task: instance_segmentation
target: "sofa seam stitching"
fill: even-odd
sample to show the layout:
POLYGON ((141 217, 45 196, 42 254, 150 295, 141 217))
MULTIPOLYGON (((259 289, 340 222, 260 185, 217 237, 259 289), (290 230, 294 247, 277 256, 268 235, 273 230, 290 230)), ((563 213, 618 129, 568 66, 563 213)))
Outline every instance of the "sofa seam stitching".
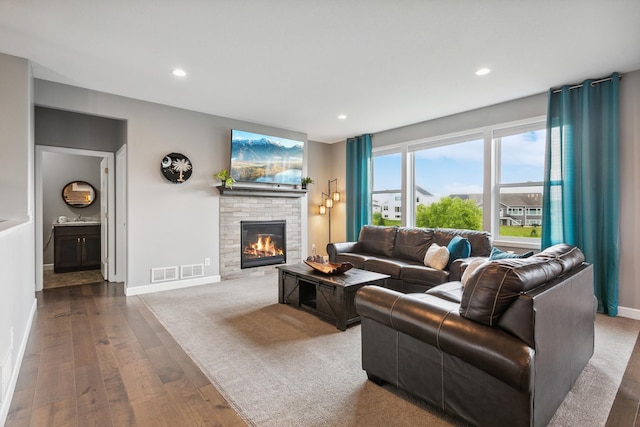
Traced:
POLYGON ((498 298, 500 295, 501 290, 504 284, 506 277, 513 270, 512 266, 505 271, 505 272, 495 295, 489 319, 489 325, 493 327, 493 318, 498 298))
POLYGON ((450 309, 442 318, 439 324, 438 330, 436 336, 436 345, 441 354, 441 392, 442 410, 446 409, 445 408, 445 388, 444 379, 445 381, 444 374, 444 351, 440 347, 439 339, 442 326, 447 317, 454 311, 450 309))
POLYGON ((473 285, 473 288, 470 295, 469 296, 468 301, 466 305, 466 310, 465 308, 464 313, 460 313, 466 317, 470 309, 475 293, 476 290, 478 286, 478 283, 486 271, 482 270, 479 277, 477 279, 473 285))
POLYGON ((453 310, 449 310, 440 320, 436 336, 436 341, 437 349, 442 352, 443 351, 440 346, 439 339, 442 326, 444 322, 448 316, 450 314, 454 311, 453 310))
POLYGON ((391 327, 395 329, 395 327, 393 323, 393 313, 396 303, 405 295, 399 295, 401 296, 397 296, 390 308, 389 313, 389 322, 391 326, 391 327))

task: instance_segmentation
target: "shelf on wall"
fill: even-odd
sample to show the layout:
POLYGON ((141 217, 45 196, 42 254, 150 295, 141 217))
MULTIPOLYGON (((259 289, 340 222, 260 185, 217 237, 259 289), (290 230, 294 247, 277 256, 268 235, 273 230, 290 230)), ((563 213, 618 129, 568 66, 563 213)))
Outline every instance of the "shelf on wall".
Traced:
POLYGON ((221 185, 216 186, 216 187, 221 195, 228 196, 243 196, 266 197, 300 198, 306 194, 308 190, 306 189, 296 189, 288 186, 284 187, 238 187, 237 185, 231 188, 228 188, 221 185))

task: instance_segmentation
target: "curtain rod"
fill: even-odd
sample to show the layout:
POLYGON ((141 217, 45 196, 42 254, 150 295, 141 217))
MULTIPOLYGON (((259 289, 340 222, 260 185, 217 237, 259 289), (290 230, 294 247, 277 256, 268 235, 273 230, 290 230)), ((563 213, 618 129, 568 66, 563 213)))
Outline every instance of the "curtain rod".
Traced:
MULTIPOLYGON (((592 86, 599 83, 612 80, 612 77, 605 77, 607 78, 602 78, 591 82, 591 86, 592 86)), ((569 91, 574 89, 583 87, 583 83, 581 83, 569 87, 569 91)), ((553 93, 558 93, 562 91, 561 87, 560 89, 556 89, 551 92, 553 93)), ((618 74, 618 79, 621 79, 623 75, 622 74, 618 74)))

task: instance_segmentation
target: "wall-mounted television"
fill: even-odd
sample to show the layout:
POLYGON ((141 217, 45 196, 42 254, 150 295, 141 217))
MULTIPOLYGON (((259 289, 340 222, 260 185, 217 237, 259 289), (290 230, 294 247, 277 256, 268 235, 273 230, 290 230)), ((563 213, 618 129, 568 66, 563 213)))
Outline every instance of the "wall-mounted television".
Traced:
POLYGON ((304 145, 304 141, 294 140, 233 129, 231 133, 231 163, 230 172, 233 178, 239 182, 287 184, 299 185, 302 176, 304 145))

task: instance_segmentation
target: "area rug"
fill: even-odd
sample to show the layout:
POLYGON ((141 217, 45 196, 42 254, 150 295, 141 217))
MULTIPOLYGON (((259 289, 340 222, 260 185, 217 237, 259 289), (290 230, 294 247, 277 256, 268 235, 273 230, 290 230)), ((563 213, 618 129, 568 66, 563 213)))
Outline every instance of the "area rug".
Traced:
POLYGON ((97 270, 91 270, 62 273, 56 273, 52 270, 45 270, 43 273, 43 289, 49 289, 93 283, 105 282, 100 269, 97 270))
MULTIPOLYGON (((360 325, 355 325, 342 332, 311 314, 277 302, 277 275, 270 275, 265 277, 231 280, 209 285, 144 295, 140 297, 240 415, 251 426, 361 426, 382 425, 405 426, 456 426, 464 424, 434 407, 388 385, 381 387, 370 382, 361 368, 360 325)), ((640 322, 627 319, 598 316, 596 324, 595 354, 552 420, 551 426, 604 426, 640 328, 640 322)))

